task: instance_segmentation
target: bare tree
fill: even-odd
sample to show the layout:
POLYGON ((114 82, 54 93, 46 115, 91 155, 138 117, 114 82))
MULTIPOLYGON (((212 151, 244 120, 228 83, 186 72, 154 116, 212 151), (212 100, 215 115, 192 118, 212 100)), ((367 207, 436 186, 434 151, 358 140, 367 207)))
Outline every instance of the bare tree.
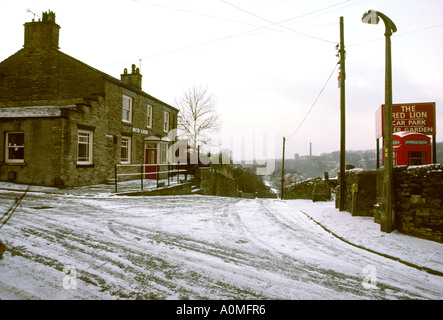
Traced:
POLYGON ((211 140, 210 134, 215 131, 219 130, 220 126, 219 117, 216 110, 215 97, 206 90, 208 89, 201 86, 195 86, 184 91, 182 97, 175 101, 176 105, 180 111, 178 119, 178 125, 184 136, 190 140, 190 144, 194 147, 201 145, 208 145, 211 140))

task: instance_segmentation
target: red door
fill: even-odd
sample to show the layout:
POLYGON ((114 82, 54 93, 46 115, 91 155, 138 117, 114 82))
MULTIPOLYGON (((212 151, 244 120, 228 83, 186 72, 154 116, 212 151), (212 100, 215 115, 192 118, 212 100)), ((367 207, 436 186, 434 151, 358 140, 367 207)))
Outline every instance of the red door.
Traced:
POLYGON ((152 166, 152 164, 157 164, 157 149, 145 149, 145 164, 149 164, 151 166, 146 166, 145 169, 145 178, 148 179, 156 179, 157 177, 157 168, 156 166, 152 166))

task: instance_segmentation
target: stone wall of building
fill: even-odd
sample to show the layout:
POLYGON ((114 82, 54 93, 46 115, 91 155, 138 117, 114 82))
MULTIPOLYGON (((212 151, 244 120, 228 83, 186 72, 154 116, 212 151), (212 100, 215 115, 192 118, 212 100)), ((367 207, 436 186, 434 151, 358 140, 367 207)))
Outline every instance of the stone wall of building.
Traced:
POLYGON ((73 58, 55 49, 38 50, 33 48, 28 49, 26 48, 19 51, 4 61, 0 65, 0 106, 10 107, 28 105, 61 105, 55 102, 75 98, 80 99, 103 94, 104 90, 103 83, 101 75, 88 66, 73 58))
MULTIPOLYGON (((71 99, 63 99, 57 98, 57 92, 48 93, 42 93, 43 88, 33 88, 32 82, 37 80, 32 77, 27 77, 28 85, 23 85, 27 90, 20 88, 15 88, 16 100, 20 96, 20 101, 11 101, 3 104, 10 106, 58 105, 65 106, 75 102, 78 108, 65 110, 61 117, 51 119, 34 117, 15 119, 2 119, 0 126, 0 132, 21 131, 25 133, 25 164, 21 166, 4 163, 4 151, 0 157, 0 180, 7 180, 8 172, 16 171, 15 181, 22 183, 34 183, 40 185, 63 187, 102 183, 114 178, 114 164, 120 164, 121 146, 122 136, 129 137, 131 141, 131 163, 136 164, 145 163, 145 152, 144 139, 149 136, 159 139, 167 135, 164 131, 164 111, 168 111, 170 115, 170 130, 176 127, 177 111, 167 107, 135 89, 132 91, 107 77, 99 79, 104 89, 93 97, 91 92, 88 98, 74 98, 81 90, 76 91, 76 75, 72 74, 72 95, 71 99), (88 130, 93 132, 93 165, 77 165, 78 130, 88 130), (123 95, 131 96, 133 100, 131 123, 122 122, 122 103, 123 95), (147 106, 149 102, 153 107, 153 119, 151 127, 147 128, 147 106), (40 92, 42 98, 50 99, 52 94, 53 100, 33 100, 40 92)), ((79 62, 77 70, 90 70, 90 68, 79 62)), ((0 147, 5 150, 3 138, 0 147)), ((68 89, 64 89, 63 94, 69 94, 68 89)))
POLYGON ((8 175, 18 183, 32 183, 41 185, 63 187, 102 183, 114 178, 114 166, 121 163, 121 153, 122 137, 130 138, 131 146, 130 164, 141 164, 145 162, 145 139, 151 136, 155 145, 162 139, 162 143, 168 143, 164 139, 168 134, 164 129, 164 111, 169 113, 169 131, 177 127, 177 110, 141 90, 141 76, 135 66, 131 74, 123 73, 121 81, 94 68, 58 50, 58 26, 55 22, 55 13, 49 12, 42 15, 49 20, 29 23, 25 24, 25 43, 23 48, 0 63, 0 108, 4 110, 12 107, 59 106, 66 107, 62 115, 54 116, 21 115, 16 118, 10 116, 0 118, 0 135, 5 136, 7 132, 18 131, 23 132, 25 137, 24 157, 26 162, 18 165, 5 162, 4 139, 0 142, 0 180, 9 180, 8 175), (93 133, 93 161, 89 164, 79 164, 77 160, 78 150, 78 130, 87 130, 93 133), (130 96, 132 100, 132 116, 130 121, 122 121, 123 95, 130 96), (147 118, 147 108, 148 104, 153 106, 152 119, 152 126, 148 127, 147 118))
POLYGON ((41 119, 38 124, 32 120, 17 120, 1 121, 0 124, 2 136, 0 140, 0 148, 3 152, 0 155, 0 181, 6 181, 17 182, 29 184, 54 185, 56 176, 60 171, 60 160, 57 156, 61 151, 61 146, 60 142, 62 123, 60 118, 51 119, 41 119), (2 132, 26 132, 25 140, 25 163, 6 163, 4 159, 5 157, 5 136, 2 132), (60 143, 52 143, 54 138, 60 143), (33 154, 32 158, 26 156, 26 155, 33 154))

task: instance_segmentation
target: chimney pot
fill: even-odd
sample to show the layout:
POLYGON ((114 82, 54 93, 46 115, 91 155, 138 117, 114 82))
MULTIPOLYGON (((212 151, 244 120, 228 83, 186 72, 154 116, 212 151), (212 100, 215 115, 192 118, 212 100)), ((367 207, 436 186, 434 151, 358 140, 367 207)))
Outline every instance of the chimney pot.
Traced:
POLYGON ((59 32, 60 26, 55 23, 55 13, 51 11, 43 12, 42 17, 36 23, 34 18, 32 21, 24 24, 25 30, 25 35, 24 48, 51 48, 59 49, 59 32))
POLYGON ((139 71, 139 67, 137 69, 135 64, 132 64, 132 73, 128 74, 127 68, 124 69, 124 73, 122 74, 121 75, 121 81, 134 87, 141 90, 142 84, 142 76, 139 71))

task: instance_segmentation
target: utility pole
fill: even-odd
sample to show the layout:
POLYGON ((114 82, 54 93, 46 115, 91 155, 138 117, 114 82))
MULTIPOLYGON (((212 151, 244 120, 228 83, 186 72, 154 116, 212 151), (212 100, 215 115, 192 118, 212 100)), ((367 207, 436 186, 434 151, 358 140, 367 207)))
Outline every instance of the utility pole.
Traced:
POLYGON ((284 198, 284 173, 285 155, 285 137, 283 137, 283 146, 282 163, 282 170, 281 187, 281 200, 285 199, 284 198))
POLYGON ((346 52, 344 46, 344 26, 343 17, 340 17, 340 48, 339 46, 340 64, 340 116, 341 114, 340 123, 340 185, 340 189, 339 210, 344 212, 345 208, 345 192, 346 188, 345 167, 345 152, 346 154, 345 145, 345 80, 346 76, 345 69, 345 56, 346 52))

